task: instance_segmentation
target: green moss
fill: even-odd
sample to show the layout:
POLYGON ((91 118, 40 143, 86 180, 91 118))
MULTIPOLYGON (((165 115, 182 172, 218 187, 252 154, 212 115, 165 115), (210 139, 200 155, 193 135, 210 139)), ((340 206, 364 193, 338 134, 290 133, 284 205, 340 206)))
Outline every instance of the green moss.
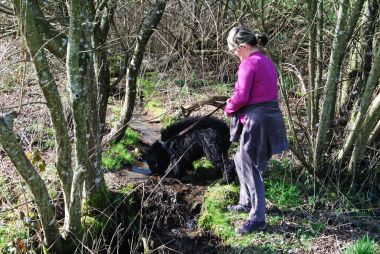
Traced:
POLYGON ((124 137, 119 143, 115 144, 111 144, 111 146, 103 153, 102 160, 103 167, 107 170, 119 170, 124 166, 133 164, 135 160, 134 155, 127 149, 133 149, 133 146, 137 145, 140 140, 140 134, 132 129, 128 128, 125 133, 124 137))
POLYGON ((123 138, 122 143, 130 146, 135 145, 140 141, 140 134, 136 131, 128 127, 125 133, 124 140, 123 138))
POLYGON ((148 99, 147 104, 146 102, 145 109, 147 110, 156 117, 160 117, 164 115, 165 111, 164 107, 161 101, 160 101, 156 99, 150 98, 152 99, 148 99))
POLYGON ((122 166, 126 165, 130 165, 132 164, 134 160, 132 154, 125 148, 123 144, 120 143, 115 146, 113 146, 104 152, 102 159, 102 161, 103 165, 106 170, 118 170, 122 168, 122 166))
POLYGON ((201 159, 193 162, 193 166, 195 170, 201 169, 200 168, 209 170, 213 168, 213 167, 212 163, 208 160, 204 158, 201 159))

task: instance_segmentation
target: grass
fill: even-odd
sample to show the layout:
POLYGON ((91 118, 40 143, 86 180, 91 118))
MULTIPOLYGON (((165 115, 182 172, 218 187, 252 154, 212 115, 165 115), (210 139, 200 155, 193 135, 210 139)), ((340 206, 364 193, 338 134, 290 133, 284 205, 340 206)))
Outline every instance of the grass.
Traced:
MULTIPOLYGON (((228 249, 227 253, 286 253, 292 249, 307 249, 310 245, 314 237, 322 232, 325 228, 325 223, 317 221, 304 221, 295 223, 290 219, 289 223, 294 224, 295 231, 290 233, 293 237, 289 237, 287 232, 283 229, 281 225, 287 218, 282 213, 274 212, 268 213, 266 218, 269 228, 267 231, 240 236, 235 233, 235 228, 247 219, 248 213, 235 213, 229 212, 226 208, 229 204, 237 204, 239 196, 239 186, 233 185, 219 185, 217 184, 209 187, 204 199, 204 204, 202 212, 197 225, 200 229, 213 231, 211 232, 221 238, 228 249)), ((287 181, 286 176, 292 168, 291 160, 271 160, 271 167, 275 173, 269 176, 265 181, 267 199, 277 207, 279 211, 286 210, 292 210, 303 204, 302 193, 301 187, 287 181)))
POLYGON ((213 168, 213 166, 210 161, 204 158, 201 159, 193 162, 193 166, 195 170, 204 169, 209 170, 213 168))
MULTIPOLYGON (((278 251, 286 251, 296 247, 306 248, 310 243, 310 238, 304 231, 300 231, 297 235, 298 241, 293 242, 286 239, 284 235, 280 232, 261 232, 240 236, 235 233, 236 222, 242 222, 246 220, 248 213, 234 213, 230 212, 225 208, 230 204, 235 204, 238 202, 239 190, 239 186, 233 185, 221 185, 217 184, 209 187, 204 199, 204 203, 202 212, 198 222, 198 228, 205 230, 209 230, 222 239, 229 249, 226 253, 278 253, 278 251)), ((267 223, 273 227, 277 227, 283 219, 283 217, 279 215, 267 215, 267 223)))
POLYGON ((355 242, 348 245, 345 249, 343 253, 344 254, 375 254, 380 253, 380 246, 372 239, 367 235, 364 235, 363 237, 355 242))
POLYGON ((125 133, 124 137, 120 142, 116 144, 112 144, 103 154, 102 161, 103 167, 107 170, 117 170, 121 169, 124 165, 132 165, 135 160, 134 154, 130 152, 129 149, 133 149, 133 147, 140 141, 140 137, 139 133, 129 128, 128 128, 125 133))
POLYGON ((265 181, 266 193, 266 197, 274 204, 281 209, 287 209, 298 206, 302 204, 302 200, 300 199, 301 191, 299 187, 295 185, 287 183, 287 182, 275 179, 265 181))

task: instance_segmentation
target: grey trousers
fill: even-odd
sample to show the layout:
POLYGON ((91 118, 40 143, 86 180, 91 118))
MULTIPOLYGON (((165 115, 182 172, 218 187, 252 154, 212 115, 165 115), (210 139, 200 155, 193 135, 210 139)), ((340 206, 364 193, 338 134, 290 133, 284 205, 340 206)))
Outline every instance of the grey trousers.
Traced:
POLYGON ((253 162, 249 153, 246 149, 244 139, 241 138, 239 151, 235 154, 235 161, 236 169, 240 184, 240 191, 239 204, 251 207, 248 219, 254 221, 262 222, 265 221, 265 196, 264 179, 263 175, 268 163, 269 158, 257 164, 253 162))

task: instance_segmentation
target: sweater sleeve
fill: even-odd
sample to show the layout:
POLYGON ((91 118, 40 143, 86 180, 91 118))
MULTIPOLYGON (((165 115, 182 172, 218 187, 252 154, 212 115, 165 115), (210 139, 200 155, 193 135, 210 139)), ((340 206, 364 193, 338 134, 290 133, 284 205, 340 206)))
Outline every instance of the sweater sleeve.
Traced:
POLYGON ((248 103, 253 83, 254 69, 247 61, 243 61, 239 66, 238 75, 238 79, 235 85, 235 89, 234 94, 229 101, 225 107, 224 112, 229 116, 243 107, 248 103))

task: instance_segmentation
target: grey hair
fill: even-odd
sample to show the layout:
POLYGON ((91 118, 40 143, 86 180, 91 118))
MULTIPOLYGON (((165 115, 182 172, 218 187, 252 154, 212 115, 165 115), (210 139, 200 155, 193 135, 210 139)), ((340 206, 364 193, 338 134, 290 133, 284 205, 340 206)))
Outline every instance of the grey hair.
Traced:
POLYGON ((260 45, 261 46, 265 46, 268 41, 268 40, 267 36, 263 33, 255 32, 253 32, 249 29, 243 26, 238 26, 240 27, 235 27, 231 29, 228 35, 227 40, 229 50, 233 50, 239 47, 241 44, 246 43, 252 46, 260 45))

